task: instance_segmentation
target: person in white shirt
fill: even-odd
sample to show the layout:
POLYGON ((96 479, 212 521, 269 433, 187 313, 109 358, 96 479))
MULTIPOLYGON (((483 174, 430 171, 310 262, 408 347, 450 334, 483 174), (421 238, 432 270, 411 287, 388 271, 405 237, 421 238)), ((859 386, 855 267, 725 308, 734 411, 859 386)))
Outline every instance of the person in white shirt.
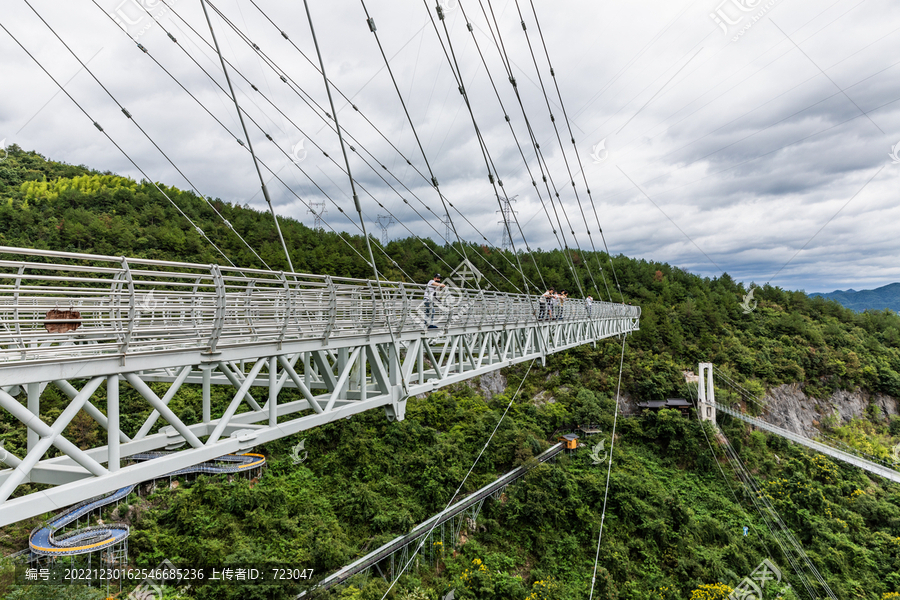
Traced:
POLYGON ((545 317, 548 311, 548 305, 550 304, 551 300, 555 293, 553 288, 551 287, 540 297, 539 306, 539 320, 544 320, 545 317))
POLYGON ((441 283, 441 278, 440 274, 436 274, 434 278, 426 284, 425 293, 425 298, 426 326, 430 329, 435 329, 438 327, 433 324, 434 310, 434 305, 436 301, 436 293, 438 289, 446 287, 445 284, 441 283))
POLYGON ((592 301, 593 303, 592 295, 591 297, 590 295, 586 297, 585 302, 585 306, 587 315, 589 319, 591 318, 592 306, 592 301))

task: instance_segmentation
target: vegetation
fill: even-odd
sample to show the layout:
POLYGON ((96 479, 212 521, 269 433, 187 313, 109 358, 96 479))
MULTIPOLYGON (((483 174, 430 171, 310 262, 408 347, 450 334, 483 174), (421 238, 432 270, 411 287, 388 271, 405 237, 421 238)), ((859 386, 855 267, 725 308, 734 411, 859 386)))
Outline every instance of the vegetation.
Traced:
MULTIPOLYGON (((621 346, 613 339, 550 357, 546 367, 521 365, 504 370, 509 384, 504 393, 486 399, 477 386, 461 384, 409 402, 405 421, 391 423, 377 410, 265 445, 268 468, 259 480, 197 477, 135 497, 102 518, 131 523, 130 553, 137 565, 153 567, 166 558, 178 564, 283 562, 325 575, 444 509, 522 382, 522 389, 463 489, 468 493, 539 454, 558 431, 573 423, 597 423, 602 431, 583 448, 535 468, 496 502, 488 500, 462 546, 433 546, 413 563, 388 596, 400 600, 438 599, 454 588, 457 598, 521 600, 586 598, 600 541, 594 598, 623 600, 723 598, 766 557, 780 566, 793 590, 767 586, 766 597, 806 597, 764 523, 743 494, 710 426, 669 411, 618 420, 608 492, 606 464, 595 465, 587 452, 601 440, 611 447, 621 346), (304 438, 309 460, 293 465, 290 449, 304 438)), ((573 280, 559 251, 536 251, 533 257, 547 286, 591 289, 582 261, 616 271, 622 295, 609 280, 614 298, 642 306, 641 330, 626 340, 621 390, 634 400, 692 396, 681 372, 708 360, 756 395, 784 383, 797 384, 809 395, 823 399, 836 390, 857 388, 900 397, 900 318, 888 311, 857 313, 826 300, 767 286, 755 290, 758 307, 746 315, 739 304, 749 290, 726 275, 707 280, 665 264, 605 255, 575 256, 581 282, 573 280)), ((720 426, 838 598, 885 599, 900 591, 900 489, 724 417, 720 426)), ((151 184, 61 164, 12 146, 0 169, 0 244, 209 263, 223 260, 151 184)), ((282 227, 297 270, 369 278, 368 268, 336 234, 319 235, 295 220, 283 219, 282 227)), ((874 410, 851 424, 828 422, 828 434, 852 447, 887 460, 900 437, 900 423, 874 410)), ((209 203, 243 235, 273 269, 287 268, 269 214, 210 198, 209 203)), ((261 266, 201 197, 169 187, 164 190, 237 265, 261 266)), ((393 241, 383 250, 417 282, 460 261, 454 249, 412 239, 393 241)), ((289 598, 291 586, 262 588, 204 587, 166 590, 165 599, 289 598)), ((471 244, 465 251, 498 290, 522 281, 516 270, 491 249, 471 244)), ((105 591, 14 585, 0 576, 0 596, 12 598, 105 597, 105 591)), ((359 600, 380 599, 389 587, 380 578, 356 578, 324 597, 359 600)), ((151 409, 129 386, 122 385, 122 427, 135 432, 151 409)), ((103 439, 95 422, 82 414, 65 432, 75 443, 87 448, 103 439)), ((34 520, 3 529, 0 542, 7 553, 24 548, 34 520)), ((169 406, 179 415, 200 412, 200 391, 186 385, 169 406)), ((26 446, 24 431, 11 420, 1 420, 0 435, 6 449, 21 453, 26 446)), ((42 419, 51 424, 68 400, 50 386, 42 397, 42 419)), ((376 258, 387 277, 404 279, 383 254, 376 258)), ((214 408, 230 401, 225 390, 214 390, 214 408)), ((720 401, 740 401, 736 392, 717 389, 720 401)), ((348 243, 363 252, 363 239, 347 236, 348 243)), ((103 411, 106 402, 101 393, 91 401, 103 411)), ((151 384, 161 396, 166 384, 151 384)), ((528 277, 540 280, 532 264, 528 277)))

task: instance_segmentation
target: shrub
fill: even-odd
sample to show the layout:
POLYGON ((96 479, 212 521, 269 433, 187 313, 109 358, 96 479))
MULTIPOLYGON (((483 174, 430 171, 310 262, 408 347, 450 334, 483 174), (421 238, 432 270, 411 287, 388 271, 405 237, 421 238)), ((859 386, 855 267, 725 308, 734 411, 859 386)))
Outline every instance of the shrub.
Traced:
POLYGON ((719 583, 712 584, 703 584, 693 590, 691 595, 690 600, 725 600, 733 592, 732 588, 725 584, 719 583))

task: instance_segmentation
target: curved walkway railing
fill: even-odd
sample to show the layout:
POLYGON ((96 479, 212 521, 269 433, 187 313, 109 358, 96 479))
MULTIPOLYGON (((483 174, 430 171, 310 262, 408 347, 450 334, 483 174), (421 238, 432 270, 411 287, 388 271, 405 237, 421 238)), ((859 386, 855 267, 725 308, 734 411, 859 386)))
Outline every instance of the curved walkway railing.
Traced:
MULTIPOLYGON (((429 307, 424 301, 425 285, 382 281, 381 290, 375 281, 176 262, 0 247, 0 255, 22 256, 25 260, 0 260, 0 364, 40 361, 61 361, 111 355, 129 355, 198 349, 215 353, 218 348, 255 344, 337 337, 420 331, 429 323, 429 307)), ((445 288, 435 304, 443 327, 498 326, 535 322, 540 318, 538 296, 445 288)), ((588 308, 583 300, 571 299, 564 302, 565 319, 639 318, 640 307, 598 301, 588 308)))
MULTIPOLYGON (((55 532, 61 528, 94 511, 127 497, 136 486, 136 484, 121 488, 110 494, 102 497, 88 500, 77 505, 45 524, 33 530, 29 538, 29 549, 34 554, 44 556, 71 556, 98 551, 122 542, 129 536, 130 528, 126 525, 115 523, 82 528, 56 537, 55 532)), ((210 461, 168 473, 164 477, 195 473, 221 474, 243 472, 262 466, 266 462, 264 456, 259 454, 246 453, 239 455, 226 455, 210 461)), ((134 455, 128 458, 139 461, 151 460, 168 454, 163 452, 149 452, 134 455)))

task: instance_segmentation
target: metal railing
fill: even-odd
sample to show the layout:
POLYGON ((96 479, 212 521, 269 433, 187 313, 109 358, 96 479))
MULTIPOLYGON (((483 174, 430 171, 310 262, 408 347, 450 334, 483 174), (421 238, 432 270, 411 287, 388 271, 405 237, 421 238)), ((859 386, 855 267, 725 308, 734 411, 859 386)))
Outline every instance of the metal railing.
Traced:
MULTIPOLYGON (((507 326, 539 321, 539 299, 535 296, 448 288, 441 291, 430 306, 424 302, 425 285, 381 281, 381 292, 375 281, 176 262, 2 247, 0 254, 22 256, 24 260, 0 260, 0 364, 51 360, 57 361, 114 355, 131 356, 136 354, 199 349, 210 353, 227 346, 268 343, 282 343, 314 338, 326 341, 334 337, 422 331, 431 320, 440 327, 507 326)), ((639 318, 640 307, 595 301, 589 309, 583 300, 569 299, 563 306, 565 320, 639 318)))
POLYGON ((760 429, 765 430, 802 445, 895 482, 900 483, 900 472, 890 468, 842 451, 813 440, 785 429, 768 423, 757 418, 752 417, 732 408, 716 403, 716 409, 746 422, 760 429))

